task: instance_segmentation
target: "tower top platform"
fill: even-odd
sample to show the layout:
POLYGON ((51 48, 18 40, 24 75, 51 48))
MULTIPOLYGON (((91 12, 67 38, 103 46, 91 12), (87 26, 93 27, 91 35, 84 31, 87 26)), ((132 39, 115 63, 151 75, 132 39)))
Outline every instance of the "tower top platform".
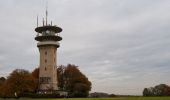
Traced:
POLYGON ((46 31, 51 31, 55 33, 59 33, 62 32, 62 28, 58 27, 54 25, 55 26, 47 25, 46 26, 42 26, 38 27, 35 28, 35 31, 39 33, 42 33, 46 31))
POLYGON ((50 24, 46 23, 49 21, 47 21, 48 17, 47 19, 47 14, 48 12, 46 7, 46 19, 45 21, 43 17, 43 24, 39 26, 38 23, 38 15, 37 18, 37 28, 36 26, 35 30, 37 33, 36 38, 35 36, 35 40, 39 41, 40 42, 54 41, 57 42, 62 40, 62 37, 60 37, 59 33, 62 32, 62 28, 58 27, 57 25, 53 25, 52 22, 52 20, 50 24))

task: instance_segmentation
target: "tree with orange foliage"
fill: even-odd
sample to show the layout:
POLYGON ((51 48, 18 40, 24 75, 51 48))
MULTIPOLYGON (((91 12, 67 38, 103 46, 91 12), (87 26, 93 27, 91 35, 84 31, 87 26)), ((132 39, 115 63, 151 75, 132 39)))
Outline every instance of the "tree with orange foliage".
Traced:
POLYGON ((39 68, 35 68, 31 74, 35 79, 36 81, 36 87, 35 92, 39 91, 38 90, 39 78, 39 68))
POLYGON ((32 73, 31 73, 34 78, 38 79, 39 77, 39 68, 35 68, 32 73))
POLYGON ((17 69, 15 70, 10 74, 5 83, 3 87, 2 86, 2 90, 1 93, 3 97, 15 97, 15 94, 19 95, 25 92, 34 92, 37 86, 36 80, 28 71, 21 69, 17 69))
POLYGON ((89 92, 91 89, 91 83, 88 79, 78 68, 78 66, 69 64, 68 65, 64 67, 65 66, 60 66, 58 69, 58 86, 64 90, 68 91, 70 96, 73 97, 87 97, 89 92))

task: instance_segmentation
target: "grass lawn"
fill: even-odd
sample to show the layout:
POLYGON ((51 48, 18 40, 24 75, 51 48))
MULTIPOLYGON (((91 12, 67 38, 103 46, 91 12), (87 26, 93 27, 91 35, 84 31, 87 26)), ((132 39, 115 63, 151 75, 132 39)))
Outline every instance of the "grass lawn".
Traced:
POLYGON ((0 98, 0 100, 170 100, 170 97, 117 97, 113 98, 68 98, 56 99, 52 99, 46 98, 38 99, 24 98, 14 99, 16 98, 6 99, 0 98))

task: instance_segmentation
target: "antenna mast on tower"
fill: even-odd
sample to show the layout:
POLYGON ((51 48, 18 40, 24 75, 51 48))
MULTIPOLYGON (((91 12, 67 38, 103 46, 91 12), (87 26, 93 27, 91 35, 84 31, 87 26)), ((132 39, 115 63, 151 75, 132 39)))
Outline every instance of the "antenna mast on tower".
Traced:
POLYGON ((48 2, 46 2, 46 24, 47 26, 47 22, 48 10, 48 2))
POLYGON ((37 16, 37 28, 38 26, 38 14, 37 16))

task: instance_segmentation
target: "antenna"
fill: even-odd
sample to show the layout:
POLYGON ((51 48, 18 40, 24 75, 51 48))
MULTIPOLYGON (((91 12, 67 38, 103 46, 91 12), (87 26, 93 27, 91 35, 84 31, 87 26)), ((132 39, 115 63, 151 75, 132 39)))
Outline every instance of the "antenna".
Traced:
POLYGON ((48 10, 48 2, 46 0, 46 24, 47 26, 47 22, 48 12, 47 8, 48 10))
POLYGON ((44 17, 43 19, 43 27, 44 25, 44 17))
POLYGON ((38 14, 37 16, 37 28, 38 26, 38 14))

